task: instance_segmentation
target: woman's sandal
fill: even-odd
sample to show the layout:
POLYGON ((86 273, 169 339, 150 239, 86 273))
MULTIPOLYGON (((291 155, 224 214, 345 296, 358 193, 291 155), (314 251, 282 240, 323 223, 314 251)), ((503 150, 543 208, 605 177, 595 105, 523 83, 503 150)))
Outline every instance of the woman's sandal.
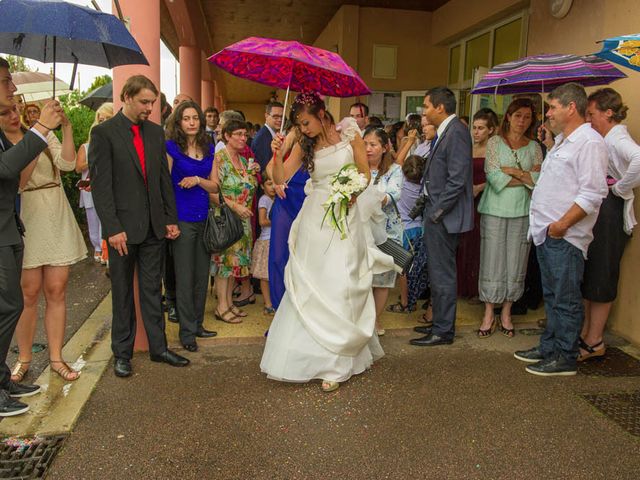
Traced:
POLYGON ((69 382, 77 380, 80 376, 80 372, 74 370, 70 367, 62 360, 56 361, 50 360, 50 369, 61 377, 65 382, 69 382), (60 368, 54 368, 53 364, 60 364, 60 368))
POLYGON ((395 313, 406 314, 410 312, 410 308, 406 305, 402 305, 402 304, 403 303, 399 302, 387 306, 385 310, 388 312, 395 313))
POLYGON ((234 314, 233 313, 231 308, 222 313, 221 313, 217 310, 218 309, 214 310, 214 315, 216 319, 226 323, 235 324, 242 323, 242 319, 241 319, 234 314), (231 318, 225 317, 229 314, 233 315, 232 316, 231 318))
POLYGON ((17 383, 21 383, 24 378, 28 372, 31 361, 24 361, 18 360, 11 372, 10 381, 17 383))
POLYGON ((500 332, 505 336, 508 338, 513 338, 515 335, 515 328, 507 328, 502 325, 502 321, 500 321, 500 332))
POLYGON ((271 307, 264 307, 263 312, 263 314, 271 316, 274 316, 276 312, 275 308, 271 307))
POLYGON ((338 389, 339 387, 339 382, 327 380, 323 380, 322 383, 321 387, 322 391, 326 393, 334 391, 338 389))
POLYGON ((250 304, 254 304, 256 303, 256 299, 255 294, 252 293, 252 294, 245 298, 241 300, 233 300, 233 304, 237 307, 242 307, 250 304))
POLYGON ((426 317, 426 313, 424 313, 418 320, 418 322, 424 324, 424 326, 428 327, 432 327, 433 325, 433 320, 426 317))
POLYGON ((243 318, 248 316, 248 314, 235 306, 231 306, 230 310, 236 317, 240 317, 243 318))
POLYGON ((484 339, 489 337, 495 332, 496 326, 496 318, 494 317, 490 326, 489 329, 483 329, 479 328, 477 331, 477 336, 480 338, 484 339))
POLYGON ((606 351, 606 347, 604 347, 604 341, 601 341, 596 344, 592 345, 588 345, 581 337, 579 340, 579 348, 589 353, 582 355, 584 354, 579 354, 577 361, 581 362, 585 361, 589 359, 602 359, 605 355, 606 351), (596 347, 603 346, 600 348, 596 347))

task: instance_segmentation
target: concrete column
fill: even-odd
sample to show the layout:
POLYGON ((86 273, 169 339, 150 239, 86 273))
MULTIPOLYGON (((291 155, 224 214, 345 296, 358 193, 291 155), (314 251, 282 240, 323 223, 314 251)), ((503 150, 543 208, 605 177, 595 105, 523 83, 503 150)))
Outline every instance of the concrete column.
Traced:
POLYGON ((188 95, 196 102, 200 104, 201 100, 201 52, 198 47, 188 46, 179 46, 180 78, 180 92, 188 95))
POLYGON ((215 90, 213 82, 206 80, 201 80, 201 100, 202 98, 201 105, 203 111, 209 107, 215 106, 215 90))
MULTIPOLYGON (((160 0, 146 0, 144 8, 140 8, 140 2, 136 0, 120 0, 120 6, 131 33, 138 43, 146 57, 150 65, 127 65, 113 68, 113 77, 114 107, 116 111, 121 107, 120 94, 123 85, 130 76, 141 74, 147 76, 155 85, 160 92, 160 0)), ((159 98, 155 105, 150 120, 160 124, 160 103, 159 98)), ((114 4, 111 10, 117 15, 117 10, 114 4)))

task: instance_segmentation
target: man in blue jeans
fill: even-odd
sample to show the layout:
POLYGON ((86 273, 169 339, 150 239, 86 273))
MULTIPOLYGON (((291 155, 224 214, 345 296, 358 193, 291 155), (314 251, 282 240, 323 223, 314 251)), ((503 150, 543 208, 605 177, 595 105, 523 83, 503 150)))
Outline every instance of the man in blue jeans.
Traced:
POLYGON ((578 340, 584 317, 584 310, 580 288, 588 247, 593 239, 592 230, 597 218, 600 206, 608 191, 606 180, 608 158, 607 149, 603 139, 585 120, 587 97, 583 87, 573 82, 556 88, 549 96, 549 110, 547 114, 552 130, 559 132, 543 163, 541 174, 532 195, 529 234, 535 245, 541 272, 547 324, 538 346, 528 350, 515 352, 514 357, 529 364, 525 370, 532 374, 544 376, 575 375, 577 371, 578 340))

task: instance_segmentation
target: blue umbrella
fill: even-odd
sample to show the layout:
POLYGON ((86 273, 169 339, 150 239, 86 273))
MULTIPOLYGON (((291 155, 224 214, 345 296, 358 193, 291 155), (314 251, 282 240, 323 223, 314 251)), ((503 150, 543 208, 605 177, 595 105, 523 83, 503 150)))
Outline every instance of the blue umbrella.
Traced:
MULTIPOLYGON (((128 64, 149 64, 138 44, 122 22, 112 15, 60 0, 0 0, 0 52, 31 58, 44 63, 53 62, 55 75, 55 62, 75 63, 73 77, 78 63, 108 68, 128 64)), ((73 78, 71 84, 73 89, 73 78)))
POLYGON ((634 70, 640 71, 640 34, 634 34, 610 38, 602 41, 603 45, 602 50, 594 55, 634 70))

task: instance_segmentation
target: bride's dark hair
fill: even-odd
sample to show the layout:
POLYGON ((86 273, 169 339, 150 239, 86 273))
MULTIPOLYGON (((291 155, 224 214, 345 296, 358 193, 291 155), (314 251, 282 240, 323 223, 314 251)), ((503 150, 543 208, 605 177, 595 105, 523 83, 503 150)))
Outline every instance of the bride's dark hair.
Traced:
MULTIPOLYGON (((332 116, 327 110, 324 102, 317 93, 299 93, 296 97, 292 105, 290 115, 290 122, 294 125, 298 126, 298 121, 297 117, 303 112, 305 112, 316 117, 318 120, 322 121, 319 114, 322 110, 333 126, 334 120, 332 116)), ((302 162, 305 169, 311 173, 314 169, 314 159, 315 148, 317 141, 317 137, 311 138, 301 133, 298 140, 303 152, 303 157, 302 162)))

